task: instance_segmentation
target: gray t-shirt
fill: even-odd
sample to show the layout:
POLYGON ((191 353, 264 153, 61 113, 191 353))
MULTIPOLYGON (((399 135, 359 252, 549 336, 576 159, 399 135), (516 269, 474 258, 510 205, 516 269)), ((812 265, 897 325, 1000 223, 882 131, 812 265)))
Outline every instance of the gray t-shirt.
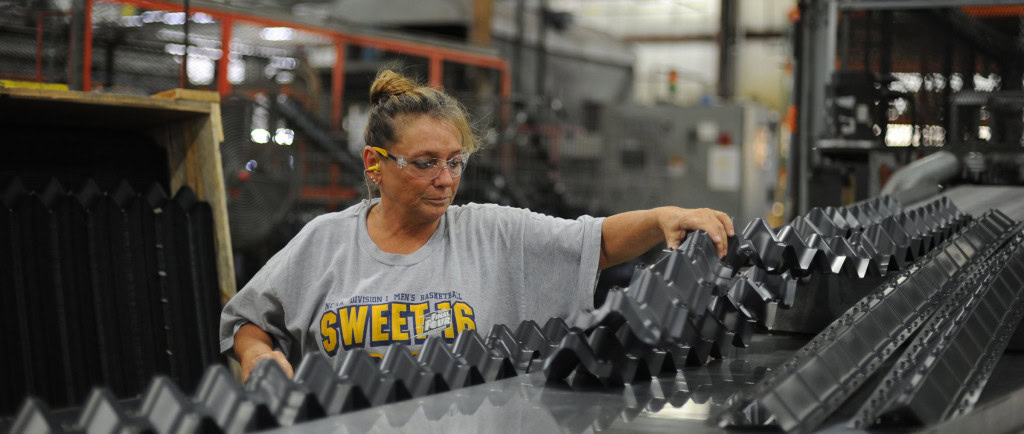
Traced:
POLYGON ((417 350, 428 335, 438 335, 453 343, 459 332, 472 328, 484 336, 495 323, 514 327, 522 320, 532 319, 541 322, 553 316, 565 318, 591 306, 599 259, 603 218, 581 217, 576 220, 559 219, 526 210, 489 204, 450 205, 433 236, 416 252, 406 255, 386 253, 373 244, 366 229, 367 213, 373 202, 365 201, 340 212, 323 215, 311 221, 232 298, 222 312, 220 328, 220 351, 232 353, 234 335, 244 323, 253 323, 268 333, 293 364, 305 353, 319 351, 333 359, 351 349, 363 348, 378 356, 393 342, 404 342, 417 350))

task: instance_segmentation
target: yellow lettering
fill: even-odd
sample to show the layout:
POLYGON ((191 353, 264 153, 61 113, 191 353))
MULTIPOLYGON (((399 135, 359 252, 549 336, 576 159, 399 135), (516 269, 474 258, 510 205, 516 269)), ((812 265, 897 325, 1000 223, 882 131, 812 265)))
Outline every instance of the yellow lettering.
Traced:
POLYGON ((474 313, 473 309, 467 304, 463 302, 456 302, 453 309, 455 325, 460 333, 466 330, 476 330, 474 313))
MULTIPOLYGON (((446 301, 447 302, 441 302, 436 304, 437 310, 447 310, 451 315, 451 303, 446 301)), ((454 327, 450 326, 444 330, 444 339, 453 339, 455 334, 454 327)))
POLYGON ((331 311, 323 313, 321 320, 321 331, 323 350, 330 355, 334 355, 337 349, 337 315, 331 311))
POLYGON ((364 341, 366 320, 367 318, 367 306, 348 306, 350 307, 339 308, 338 313, 340 329, 343 347, 348 349, 354 345, 362 345, 364 341))
POLYGON ((429 307, 429 303, 421 303, 417 304, 412 304, 408 305, 408 309, 414 315, 414 331, 416 338, 415 343, 421 343, 425 341, 425 336, 423 336, 423 325, 425 314, 429 307))
POLYGON ((389 324, 388 317, 389 304, 380 304, 370 306, 371 316, 371 344, 389 342, 389 334, 387 328, 389 324))
POLYGON ((407 324, 407 318, 403 315, 407 309, 407 305, 403 303, 391 303, 391 341, 394 342, 409 341, 409 333, 402 331, 402 327, 407 324))

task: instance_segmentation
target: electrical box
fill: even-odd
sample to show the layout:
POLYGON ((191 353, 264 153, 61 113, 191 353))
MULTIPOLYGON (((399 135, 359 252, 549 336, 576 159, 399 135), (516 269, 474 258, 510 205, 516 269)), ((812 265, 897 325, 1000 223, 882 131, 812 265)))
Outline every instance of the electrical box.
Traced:
POLYGON ((739 230, 751 219, 766 216, 771 209, 779 171, 779 117, 775 112, 752 104, 727 104, 725 105, 685 107, 671 106, 626 106, 608 107, 603 111, 600 129, 605 153, 602 160, 599 195, 602 206, 610 213, 669 205, 691 208, 705 207, 721 210, 734 218, 739 230))

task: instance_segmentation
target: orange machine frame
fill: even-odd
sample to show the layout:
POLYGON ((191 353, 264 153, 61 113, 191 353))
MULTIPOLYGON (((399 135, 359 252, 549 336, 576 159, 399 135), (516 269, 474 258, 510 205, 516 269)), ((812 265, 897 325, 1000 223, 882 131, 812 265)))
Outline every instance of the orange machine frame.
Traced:
MULTIPOLYGON (((505 100, 511 95, 511 83, 508 62, 501 58, 448 48, 386 38, 348 33, 329 28, 277 19, 260 17, 201 6, 190 6, 190 13, 201 12, 218 19, 221 24, 222 55, 218 61, 217 90, 223 96, 231 92, 231 83, 226 79, 233 22, 248 22, 267 27, 289 27, 318 34, 334 41, 336 53, 335 65, 332 70, 331 103, 332 108, 331 123, 333 128, 339 129, 341 125, 346 46, 351 44, 428 58, 428 80, 431 87, 441 88, 443 62, 448 61, 498 70, 500 74, 500 95, 505 100)), ((101 0, 105 2, 127 4, 146 9, 181 12, 185 9, 182 4, 161 0, 101 0)), ((85 26, 84 36, 83 65, 92 65, 92 24, 85 26)), ((91 67, 84 67, 82 74, 84 92, 91 89, 91 67)), ((92 4, 95 0, 86 0, 85 23, 91 23, 92 4)))

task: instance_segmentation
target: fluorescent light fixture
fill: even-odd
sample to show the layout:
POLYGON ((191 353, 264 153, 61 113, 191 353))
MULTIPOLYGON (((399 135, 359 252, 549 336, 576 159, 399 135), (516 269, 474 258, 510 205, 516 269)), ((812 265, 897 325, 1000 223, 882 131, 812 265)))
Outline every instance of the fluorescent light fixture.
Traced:
POLYGON ((911 146, 914 136, 914 130, 912 126, 908 124, 889 124, 886 131, 885 142, 888 147, 906 147, 911 146))
POLYGON ((285 27, 266 27, 261 30, 260 33, 261 38, 268 41, 286 41, 292 39, 294 32, 293 28, 285 27))
POLYGON ((163 23, 169 25, 180 25, 184 24, 185 20, 185 16, 184 12, 175 12, 171 13, 164 13, 162 17, 163 23))
POLYGON ((200 12, 192 14, 192 21, 199 24, 210 24, 215 23, 214 18, 208 14, 200 12))
POLYGON ((195 56, 190 54, 187 65, 187 75, 190 82, 197 85, 207 85, 212 83, 215 75, 216 66, 214 61, 207 57, 201 56, 195 56))
POLYGON ((278 128, 275 133, 274 141, 280 145, 284 146, 288 146, 292 145, 294 138, 294 131, 290 129, 284 128, 278 128))
POLYGON ((227 70, 228 81, 232 84, 240 84, 244 82, 246 70, 245 65, 245 61, 240 59, 231 59, 228 64, 228 72, 227 70))
POLYGON ((259 129, 252 130, 250 137, 252 141, 257 143, 264 144, 268 143, 270 140, 270 133, 265 129, 259 129))

